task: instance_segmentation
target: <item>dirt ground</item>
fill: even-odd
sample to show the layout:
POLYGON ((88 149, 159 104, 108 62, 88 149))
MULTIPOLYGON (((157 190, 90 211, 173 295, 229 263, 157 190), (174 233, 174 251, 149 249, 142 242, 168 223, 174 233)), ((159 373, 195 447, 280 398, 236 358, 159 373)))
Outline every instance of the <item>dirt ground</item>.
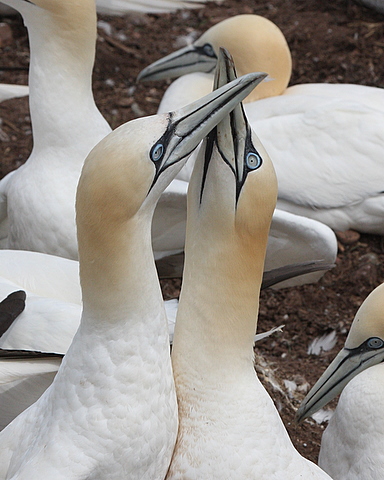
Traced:
MULTIPOLYGON (((95 101, 113 128, 136 117, 155 113, 167 82, 136 85, 135 79, 140 70, 153 61, 181 46, 179 38, 193 32, 198 36, 214 23, 238 13, 255 13, 268 17, 280 27, 285 35, 292 51, 294 66, 291 84, 313 82, 354 83, 384 87, 384 16, 373 12, 348 0, 272 0, 265 2, 250 0, 225 0, 220 6, 210 2, 204 9, 161 15, 125 16, 121 17, 99 16, 105 24, 100 24, 94 75, 95 101)), ((325 275, 318 284, 275 291, 263 291, 261 297, 259 327, 260 331, 285 323, 284 331, 257 345, 256 352, 259 375, 274 399, 295 445, 304 456, 316 461, 324 424, 318 425, 311 420, 298 427, 294 422, 294 414, 307 385, 312 385, 343 344, 351 321, 358 307, 371 290, 384 280, 384 251, 381 237, 362 234, 359 239, 348 245, 340 243, 336 267, 325 275), (306 353, 310 343, 316 336, 336 331, 337 343, 332 350, 316 355, 306 353), (287 380, 303 387, 291 394, 287 387, 287 380)), ((27 98, 0 103, 0 177, 22 164, 28 156, 32 145, 27 98)), ((26 84, 29 58, 27 34, 19 18, 0 18, 8 27, 0 27, 0 82, 26 84)), ((163 282, 163 291, 166 298, 177 296, 180 282, 172 280, 163 282)))

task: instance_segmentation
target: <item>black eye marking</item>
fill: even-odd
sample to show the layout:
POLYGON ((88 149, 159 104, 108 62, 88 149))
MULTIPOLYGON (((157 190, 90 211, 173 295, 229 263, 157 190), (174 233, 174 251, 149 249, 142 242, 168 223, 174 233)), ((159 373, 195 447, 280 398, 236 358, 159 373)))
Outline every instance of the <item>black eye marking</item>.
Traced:
POLYGON ((370 349, 378 349, 382 347, 383 347, 384 343, 382 339, 378 337, 373 337, 369 339, 366 341, 367 345, 370 349))

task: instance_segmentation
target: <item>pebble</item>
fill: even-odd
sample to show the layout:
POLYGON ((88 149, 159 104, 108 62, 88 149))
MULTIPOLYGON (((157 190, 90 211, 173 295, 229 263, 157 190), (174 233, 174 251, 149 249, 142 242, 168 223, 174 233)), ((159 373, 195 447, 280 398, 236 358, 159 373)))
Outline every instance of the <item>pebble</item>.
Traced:
POLYGON ((348 230, 346 231, 336 231, 335 233, 338 240, 344 245, 351 245, 357 243, 360 238, 360 233, 356 231, 352 230, 348 230))

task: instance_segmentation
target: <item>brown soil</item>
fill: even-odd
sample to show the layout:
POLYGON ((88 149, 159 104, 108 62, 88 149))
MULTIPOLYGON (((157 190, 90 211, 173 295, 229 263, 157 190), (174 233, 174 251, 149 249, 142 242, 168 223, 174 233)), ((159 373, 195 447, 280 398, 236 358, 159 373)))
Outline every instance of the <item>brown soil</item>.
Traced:
MULTIPOLYGON (((179 47, 178 38, 195 31, 200 34, 213 24, 229 16, 241 13, 256 13, 270 18, 281 28, 289 43, 294 61, 292 83, 321 82, 355 83, 384 87, 384 17, 347 0, 335 0, 331 2, 320 0, 271 0, 267 2, 256 2, 252 0, 225 0, 221 6, 211 3, 201 10, 183 11, 174 14, 114 17, 102 16, 101 19, 111 25, 113 32, 109 35, 100 27, 94 76, 95 100, 113 128, 135 117, 155 113, 167 82, 136 85, 135 79, 140 70, 153 61, 179 47)), ((256 352, 261 377, 280 411, 294 444, 304 456, 316 461, 323 427, 307 420, 301 427, 294 424, 294 414, 303 393, 297 392, 290 396, 283 380, 292 380, 302 385, 313 384, 343 343, 351 321, 358 307, 370 291, 384 279, 383 261, 384 255, 381 237, 364 235, 350 245, 340 244, 337 267, 326 274, 318 284, 276 291, 271 290, 261 293, 259 329, 263 331, 282 323, 286 325, 283 332, 257 345, 256 352), (307 354, 307 348, 312 339, 332 330, 337 332, 337 345, 330 351, 317 356, 307 354), (279 383, 281 392, 272 386, 273 378, 279 383)), ((5 102, 0 105, 1 132, 0 139, 1 177, 21 164, 28 157, 32 143, 27 98, 5 102)), ((0 82, 26 84, 29 57, 27 34, 19 18, 2 18, 11 28, 11 37, 4 40, 0 31, 0 82), (17 66, 21 70, 7 70, 17 66)), ((163 291, 167 298, 177 295, 180 283, 174 280, 163 282, 163 291)))

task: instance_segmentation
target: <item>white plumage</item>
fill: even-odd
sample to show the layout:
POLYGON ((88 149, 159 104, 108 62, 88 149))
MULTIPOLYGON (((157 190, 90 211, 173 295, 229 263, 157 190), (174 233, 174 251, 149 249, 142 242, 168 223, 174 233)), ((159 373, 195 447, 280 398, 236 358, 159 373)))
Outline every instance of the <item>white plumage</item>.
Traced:
MULTIPOLYGON (((31 358, 15 353, 15 358, 2 358, 0 362, 0 431, 19 414, 38 399, 51 383, 60 366, 62 357, 67 351, 80 324, 82 306, 78 262, 64 258, 36 252, 13 250, 0 250, 0 298, 4 298, 13 291, 21 289, 26 291, 27 296, 25 309, 0 338, 0 348, 10 350, 23 350, 57 354, 56 358, 31 358)), ((164 301, 169 327, 169 333, 172 339, 177 308, 177 300, 164 301)))

